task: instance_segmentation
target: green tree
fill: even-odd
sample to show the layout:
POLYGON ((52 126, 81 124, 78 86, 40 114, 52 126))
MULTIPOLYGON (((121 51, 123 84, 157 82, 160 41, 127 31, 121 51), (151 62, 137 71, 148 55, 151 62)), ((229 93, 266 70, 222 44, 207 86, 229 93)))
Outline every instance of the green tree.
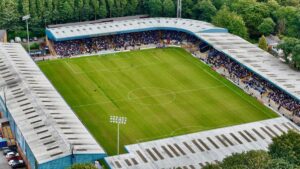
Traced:
POLYGON ((280 8, 280 6, 276 0, 268 0, 266 3, 266 4, 268 8, 271 12, 271 17, 274 18, 275 18, 276 11, 280 8))
POLYGON ((245 13, 245 11, 247 7, 255 5, 258 2, 255 0, 231 0, 233 1, 228 0, 230 1, 225 1, 225 5, 227 5, 230 9, 230 10, 239 13, 237 14, 241 14, 245 13))
POLYGON ((211 21, 211 18, 215 15, 217 11, 215 7, 210 0, 199 0, 197 4, 194 6, 193 11, 193 17, 196 19, 206 21, 211 21))
POLYGON ((161 16, 162 12, 162 4, 161 0, 149 0, 148 2, 149 14, 152 16, 161 16))
POLYGON ((282 7, 278 9, 275 13, 276 18, 278 21, 278 32, 281 34, 288 35, 286 36, 296 37, 300 38, 300 10, 298 6, 298 8, 290 6, 286 7, 282 7))
MULTIPOLYGON (((209 164, 202 168, 205 169, 299 169, 300 167, 298 163, 300 161, 299 157, 300 145, 299 147, 300 135, 298 132, 292 131, 288 131, 288 133, 284 133, 283 135, 273 138, 273 143, 269 147, 269 151, 259 150, 254 150, 246 152, 232 154, 232 155, 225 158, 220 162, 216 164, 209 164)), ((299 45, 299 54, 300 52, 300 43, 299 45)))
POLYGON ((193 12, 192 13, 192 9, 194 5, 194 4, 193 0, 182 0, 182 17, 187 18, 192 18, 193 12))
POLYGON ((259 25, 258 29, 260 33, 265 35, 269 35, 274 32, 275 26, 276 25, 272 19, 273 18, 267 18, 265 19, 264 19, 262 23, 259 25))
POLYGON ((252 150, 252 151, 240 153, 241 154, 234 154, 231 156, 225 158, 220 165, 222 169, 264 169, 267 165, 271 158, 270 157, 266 151, 261 151, 263 150, 256 151, 252 150))
POLYGON ((78 12, 76 12, 78 15, 78 20, 81 21, 83 20, 83 8, 84 4, 83 0, 77 0, 77 10, 76 11, 78 12))
POLYGON ((294 47, 299 44, 300 44, 300 40, 295 38, 284 38, 282 43, 281 43, 276 47, 283 50, 286 62, 289 62, 288 58, 291 54, 292 56, 293 50, 294 52, 294 47))
POLYGON ((258 43, 259 48, 260 48, 266 51, 268 50, 268 46, 267 41, 264 35, 263 34, 259 40, 259 45, 258 43))
POLYGON ((244 38, 246 39, 248 38, 248 34, 247 29, 244 22, 242 17, 232 11, 231 13, 225 5, 221 10, 218 11, 216 15, 212 18, 212 22, 217 26, 227 28, 229 32, 244 38))
POLYGON ((44 19, 45 25, 52 22, 52 18, 53 6, 53 1, 51 0, 47 0, 45 4, 45 10, 44 19))
POLYGON ((138 0, 129 0, 127 6, 126 14, 130 15, 134 15, 137 11, 136 12, 139 2, 138 0))
POLYGON ((219 9, 217 10, 221 9, 221 8, 226 2, 226 0, 212 0, 213 5, 217 8, 215 9, 219 9))
POLYGON ((36 1, 35 0, 31 0, 29 1, 29 5, 30 13, 31 17, 33 17, 37 16, 37 12, 36 1))
POLYGON ((41 22, 44 18, 45 10, 45 0, 37 0, 36 2, 36 6, 38 10, 37 9, 38 14, 37 12, 37 18, 39 18, 39 21, 37 22, 43 23, 41 22))
POLYGON ((115 0, 114 3, 114 10, 112 12, 112 16, 114 17, 119 16, 123 16, 125 12, 125 9, 127 4, 127 0, 115 0))
POLYGON ((280 5, 285 6, 296 6, 300 5, 300 1, 298 0, 276 0, 278 1, 280 5))
POLYGON ((91 0, 91 6, 93 10, 94 19, 96 20, 98 15, 99 15, 100 11, 99 1, 97 0, 91 0))
POLYGON ((84 1, 82 11, 82 19, 85 20, 89 20, 90 18, 91 11, 90 8, 91 10, 90 5, 90 0, 84 0, 83 3, 84 1))
POLYGON ((106 1, 104 0, 100 0, 100 4, 98 5, 100 5, 99 10, 99 17, 101 18, 105 18, 107 15, 107 10, 106 1))
POLYGON ((244 14, 242 14, 244 21, 245 19, 246 25, 247 25, 249 29, 251 34, 255 36, 255 35, 259 34, 257 32, 258 27, 263 21, 263 19, 270 16, 270 12, 267 6, 260 3, 258 3, 252 6, 247 7, 244 14))
POLYGON ((69 168, 67 169, 97 169, 94 165, 90 164, 75 164, 73 165, 69 168))
POLYGON ((266 169, 294 169, 296 168, 295 165, 291 164, 288 162, 282 159, 272 159, 272 161, 271 159, 267 165, 266 169))
POLYGON ((163 7, 163 15, 169 17, 171 17, 175 15, 175 6, 173 1, 171 0, 164 0, 162 5, 163 7))
POLYGON ((60 13, 62 20, 67 21, 71 20, 73 16, 73 10, 69 2, 67 1, 66 0, 63 4, 63 6, 61 8, 60 13))
POLYGON ((300 140, 300 136, 297 132, 290 130, 289 132, 285 133, 278 137, 273 138, 273 142, 269 147, 269 154, 274 158, 280 158, 292 164, 299 165, 300 165, 300 160, 299 156, 300 152, 300 143, 299 145, 300 140))
POLYGON ((128 2, 127 0, 120 0, 120 15, 118 16, 124 16, 126 12, 125 10, 128 2))
POLYGON ((107 0, 107 3, 109 11, 109 17, 112 17, 112 12, 114 9, 114 4, 115 6, 114 0, 107 0))
POLYGON ((22 0, 22 5, 21 3, 22 7, 22 14, 24 15, 28 15, 29 13, 29 0, 22 0))
POLYGON ((12 31, 17 29, 20 16, 17 10, 17 4, 15 1, 9 0, 2 0, 0 3, 0 28, 3 29, 8 29, 9 31, 13 30, 12 31))
POLYGON ((298 43, 294 48, 292 54, 292 61, 293 67, 299 70, 300 70, 300 43, 298 43))
POLYGON ((231 11, 235 11, 240 15, 242 16, 245 23, 252 38, 253 36, 254 38, 260 36, 260 34, 258 30, 258 26, 263 22, 263 19, 271 16, 271 12, 272 12, 268 7, 266 3, 261 3, 257 2, 254 0, 241 0, 233 2, 230 6, 231 11))

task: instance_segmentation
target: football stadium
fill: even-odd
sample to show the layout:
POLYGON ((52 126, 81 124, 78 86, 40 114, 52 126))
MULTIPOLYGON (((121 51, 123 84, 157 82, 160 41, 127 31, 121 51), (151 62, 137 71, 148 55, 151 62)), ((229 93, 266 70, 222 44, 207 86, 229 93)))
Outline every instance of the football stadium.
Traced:
POLYGON ((266 150, 272 139, 290 130, 299 131, 300 113, 300 73, 291 69, 270 54, 238 36, 228 33, 228 29, 217 27, 204 21, 178 18, 132 16, 69 24, 49 25, 46 29, 47 42, 53 58, 34 62, 21 45, 13 43, 0 43, 0 86, 6 93, 1 95, 0 110, 9 123, 7 131, 12 137, 29 169, 63 169, 77 163, 93 163, 97 160, 105 164, 105 168, 118 169, 126 168, 139 169, 174 168, 192 169, 201 168, 210 163, 217 163, 231 154, 252 150, 266 150))

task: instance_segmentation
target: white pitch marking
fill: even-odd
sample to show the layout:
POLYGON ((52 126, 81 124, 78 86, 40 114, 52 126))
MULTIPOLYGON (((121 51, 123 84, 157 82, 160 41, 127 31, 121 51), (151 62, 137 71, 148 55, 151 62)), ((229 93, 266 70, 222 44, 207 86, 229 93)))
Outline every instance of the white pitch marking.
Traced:
MULTIPOLYGON (((182 90, 177 91, 171 92, 175 94, 186 93, 196 91, 203 90, 219 88, 222 88, 226 86, 220 85, 219 86, 207 87, 195 89, 183 90, 182 90)), ((167 95, 172 94, 170 93, 165 93, 161 94, 147 96, 143 96, 138 98, 132 98, 130 99, 126 98, 120 99, 115 99, 114 101, 118 102, 134 100, 138 100, 140 99, 152 97, 159 96, 167 95)), ((86 104, 74 106, 71 107, 74 108, 83 107, 96 105, 103 104, 107 104, 113 102, 111 101, 106 101, 102 102, 88 104, 86 104)))

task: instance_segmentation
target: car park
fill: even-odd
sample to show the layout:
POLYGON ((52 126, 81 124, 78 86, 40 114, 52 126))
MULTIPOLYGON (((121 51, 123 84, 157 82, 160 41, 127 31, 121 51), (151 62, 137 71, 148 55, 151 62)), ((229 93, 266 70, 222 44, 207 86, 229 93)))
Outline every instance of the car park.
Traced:
POLYGON ((5 157, 6 157, 7 161, 8 160, 16 156, 19 156, 19 154, 15 152, 11 152, 7 153, 5 157))
POLYGON ((7 159, 7 161, 16 160, 21 160, 21 157, 17 154, 18 155, 13 155, 5 159, 7 159))
POLYGON ((3 151, 3 155, 5 155, 5 156, 9 153, 16 152, 10 149, 4 149, 3 151))
POLYGON ((11 166, 13 168, 11 169, 22 168, 26 166, 23 160, 17 160, 19 161, 14 161, 11 166))
POLYGON ((17 152, 17 147, 15 146, 11 146, 7 147, 3 147, 2 149, 3 153, 3 155, 5 155, 10 152, 17 152))
POLYGON ((4 147, 1 149, 3 154, 4 156, 6 152, 7 153, 10 149, 8 147, 4 147))
POLYGON ((15 160, 10 160, 8 163, 8 165, 12 166, 13 164, 18 163, 16 162, 24 163, 24 161, 20 159, 13 159, 15 160))
POLYGON ((9 149, 14 151, 17 152, 18 150, 17 146, 13 145, 8 147, 9 149))

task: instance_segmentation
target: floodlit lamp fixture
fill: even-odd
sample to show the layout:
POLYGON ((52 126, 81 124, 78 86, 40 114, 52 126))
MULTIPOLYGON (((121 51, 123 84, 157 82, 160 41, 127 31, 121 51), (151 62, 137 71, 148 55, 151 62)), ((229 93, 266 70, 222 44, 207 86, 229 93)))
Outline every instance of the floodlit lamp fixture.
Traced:
POLYGON ((24 21, 30 19, 30 15, 25 15, 27 16, 23 16, 22 19, 24 21))
POLYGON ((110 123, 120 124, 124 124, 124 126, 127 122, 127 117, 114 116, 110 116, 110 123))
POLYGON ((117 154, 119 154, 119 150, 120 136, 120 126, 119 128, 120 124, 121 124, 125 125, 127 122, 127 117, 115 116, 110 116, 110 123, 115 124, 117 124, 118 128, 117 133, 117 154))
POLYGON ((29 36, 28 20, 30 19, 30 15, 26 15, 21 18, 23 19, 21 20, 26 21, 27 35, 27 43, 28 47, 27 45, 28 49, 28 53, 30 54, 30 44, 29 39, 30 41, 29 36))

